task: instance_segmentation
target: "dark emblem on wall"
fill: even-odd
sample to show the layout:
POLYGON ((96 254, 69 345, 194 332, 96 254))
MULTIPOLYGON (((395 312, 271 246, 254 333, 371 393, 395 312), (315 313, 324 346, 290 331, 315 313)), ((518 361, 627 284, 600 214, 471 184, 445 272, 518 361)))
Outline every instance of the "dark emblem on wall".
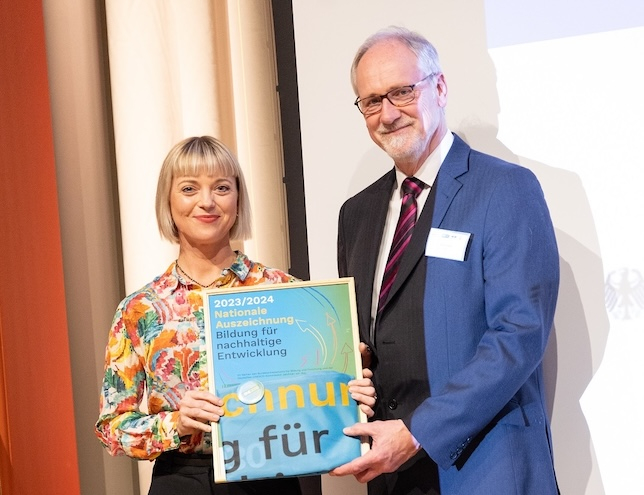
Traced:
POLYGON ((613 317, 624 320, 634 319, 642 316, 644 308, 644 278, 638 270, 626 268, 621 268, 608 274, 606 278, 605 287, 605 302, 607 310, 613 317))

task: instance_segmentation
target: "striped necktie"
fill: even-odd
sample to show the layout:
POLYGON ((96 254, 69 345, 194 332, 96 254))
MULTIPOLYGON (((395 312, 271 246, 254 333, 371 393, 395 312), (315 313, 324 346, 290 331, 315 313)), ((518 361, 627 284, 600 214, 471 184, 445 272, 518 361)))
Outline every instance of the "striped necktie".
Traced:
POLYGON ((416 199, 423 189, 425 185, 422 181, 414 177, 407 177, 403 182, 401 187, 403 194, 400 214, 394 235, 387 263, 385 267, 378 303, 378 312, 381 311, 393 284, 404 251, 410 241, 416 221, 417 209, 416 199))

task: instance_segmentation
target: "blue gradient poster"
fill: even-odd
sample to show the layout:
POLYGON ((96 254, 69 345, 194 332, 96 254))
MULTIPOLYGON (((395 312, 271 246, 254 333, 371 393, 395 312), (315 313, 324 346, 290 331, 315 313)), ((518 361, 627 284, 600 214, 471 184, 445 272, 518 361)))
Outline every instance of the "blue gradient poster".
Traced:
POLYGON ((213 450, 216 482, 223 482, 324 473, 359 456, 367 445, 342 433, 344 427, 366 419, 348 392, 347 381, 361 376, 361 366, 353 278, 344 278, 321 282, 303 282, 204 291, 206 338, 210 391, 223 399, 225 414, 213 427, 213 450))

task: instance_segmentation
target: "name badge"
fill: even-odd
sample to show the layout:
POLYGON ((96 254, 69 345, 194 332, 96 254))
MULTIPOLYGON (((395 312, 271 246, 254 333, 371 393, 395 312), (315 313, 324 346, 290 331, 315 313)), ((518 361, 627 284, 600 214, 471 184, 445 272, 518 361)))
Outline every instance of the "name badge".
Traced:
POLYGON ((464 261, 466 252, 471 235, 471 233, 462 232, 435 228, 431 228, 428 237, 425 253, 426 256, 453 260, 460 261, 464 261))

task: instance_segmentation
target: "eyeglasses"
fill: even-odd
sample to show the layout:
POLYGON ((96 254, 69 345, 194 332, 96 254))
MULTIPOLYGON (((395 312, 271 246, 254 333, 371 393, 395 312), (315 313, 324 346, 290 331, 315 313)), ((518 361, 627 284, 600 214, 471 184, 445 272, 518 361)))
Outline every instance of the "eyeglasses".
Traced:
POLYGON ((408 85, 393 89, 382 95, 374 95, 366 97, 362 99, 356 98, 354 104, 364 116, 370 116, 381 111, 383 102, 385 98, 393 105, 397 107, 401 107, 411 103, 416 97, 414 90, 416 86, 435 74, 431 73, 413 85, 408 85))

